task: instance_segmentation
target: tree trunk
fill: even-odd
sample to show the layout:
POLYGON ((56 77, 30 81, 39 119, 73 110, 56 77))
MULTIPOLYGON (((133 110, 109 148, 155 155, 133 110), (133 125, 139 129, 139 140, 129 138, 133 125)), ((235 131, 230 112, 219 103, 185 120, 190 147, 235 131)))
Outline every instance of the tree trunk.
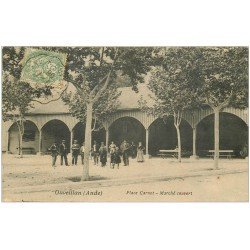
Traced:
POLYGON ((20 155, 20 139, 21 135, 20 137, 20 132, 19 130, 18 137, 18 155, 20 155))
POLYGON ((220 109, 217 107, 213 109, 214 111, 215 118, 214 121, 214 169, 218 169, 219 159, 219 113, 220 109))
POLYGON ((181 162, 181 141, 180 130, 178 125, 174 126, 176 127, 177 134, 178 148, 178 161, 181 162))
POLYGON ((93 105, 92 103, 88 103, 87 106, 86 119, 85 136, 85 146, 84 155, 85 155, 84 159, 83 172, 82 177, 82 181, 85 181, 89 179, 89 157, 91 149, 91 144, 92 126, 92 119, 93 105))
POLYGON ((22 149, 23 141, 23 137, 22 128, 20 128, 20 126, 17 121, 17 125, 19 134, 18 139, 19 137, 19 143, 18 152, 20 156, 20 158, 23 158, 23 153, 22 149))
POLYGON ((20 137, 20 158, 23 158, 23 135, 21 132, 20 137))

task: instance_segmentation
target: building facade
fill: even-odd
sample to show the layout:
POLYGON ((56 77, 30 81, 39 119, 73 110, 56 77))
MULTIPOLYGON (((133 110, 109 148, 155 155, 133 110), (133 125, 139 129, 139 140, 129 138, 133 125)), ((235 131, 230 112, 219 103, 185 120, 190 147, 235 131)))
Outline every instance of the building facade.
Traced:
MULTIPOLYGON (((122 88, 119 107, 117 111, 103 123, 103 128, 98 131, 94 131, 92 137, 92 141, 103 142, 108 146, 112 140, 118 145, 125 139, 136 144, 141 141, 145 147, 145 154, 150 155, 157 155, 158 149, 174 149, 177 145, 177 140, 175 128, 171 117, 165 121, 141 111, 138 105, 138 101, 142 96, 147 100, 150 93, 145 85, 140 85, 138 93, 133 92, 130 87, 122 88)), ((48 149, 54 141, 59 141, 65 139, 69 148, 75 138, 81 143, 84 141, 84 124, 81 123, 69 113, 68 108, 61 100, 45 105, 34 104, 34 106, 26 116, 25 130, 23 138, 23 145, 24 153, 39 154, 44 154, 48 153, 48 149)), ((183 152, 186 152, 187 156, 194 155, 204 156, 207 150, 213 149, 214 138, 213 134, 214 120, 213 111, 210 109, 197 110, 193 113, 185 113, 180 126, 183 152)), ((243 147, 248 144, 248 109, 241 110, 230 108, 225 108, 220 115, 220 148, 234 150, 237 152, 243 147)), ((19 141, 17 125, 12 122, 2 122, 2 151, 14 154, 18 154, 19 141)))

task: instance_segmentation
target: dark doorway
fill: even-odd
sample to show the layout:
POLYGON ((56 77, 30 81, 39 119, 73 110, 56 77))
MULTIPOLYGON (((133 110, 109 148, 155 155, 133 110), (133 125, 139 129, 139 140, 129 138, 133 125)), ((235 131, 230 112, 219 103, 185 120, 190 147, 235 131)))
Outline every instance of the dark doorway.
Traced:
POLYGON ((66 145, 68 149, 69 152, 70 150, 70 133, 69 129, 65 123, 59 120, 51 120, 43 126, 42 131, 42 152, 48 153, 48 148, 56 141, 59 145, 63 139, 66 140, 66 145))
MULTIPOLYGON (((220 150, 234 150, 234 154, 239 157, 240 156, 240 152, 248 143, 248 127, 246 123, 241 119, 235 115, 229 113, 222 112, 220 115, 220 150)), ((211 114, 203 119, 197 126, 197 152, 199 156, 204 156, 208 150, 214 149, 214 114, 211 114)))
POLYGON ((139 142, 143 142, 142 143, 145 148, 146 136, 146 134, 144 126, 136 119, 131 117, 123 117, 121 118, 120 118, 114 122, 112 124, 109 128, 109 144, 112 140, 117 145, 121 144, 123 140, 125 140, 130 143, 134 142, 137 146, 139 142))
MULTIPOLYGON (((150 125, 149 130, 149 154, 154 156, 157 155, 160 149, 175 149, 177 145, 177 134, 176 129, 174 125, 174 122, 173 117, 169 117, 164 121, 160 118, 157 119, 150 125)), ((191 155, 192 145, 192 129, 190 125, 184 120, 182 120, 180 127, 181 138, 182 150, 183 155, 191 155)))
MULTIPOLYGON (((81 144, 85 141, 85 124, 84 124, 80 122, 78 123, 77 123, 73 129, 73 137, 74 141, 75 139, 79 141, 77 142, 81 144)), ((99 124, 98 123, 96 127, 99 128, 99 129, 92 131, 92 144, 93 142, 93 141, 97 141, 98 145, 99 144, 102 142, 104 142, 105 144, 106 138, 106 133, 104 128, 99 124)))

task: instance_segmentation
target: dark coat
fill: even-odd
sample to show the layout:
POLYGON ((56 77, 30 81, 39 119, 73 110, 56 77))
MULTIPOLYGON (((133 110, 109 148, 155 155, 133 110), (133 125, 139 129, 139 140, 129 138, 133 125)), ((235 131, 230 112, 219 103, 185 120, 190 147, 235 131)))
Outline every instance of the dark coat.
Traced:
POLYGON ((115 152, 111 154, 111 163, 116 164, 120 164, 121 162, 121 152, 119 151, 115 151, 115 152))
POLYGON ((49 152, 50 151, 52 156, 58 155, 58 148, 56 144, 54 144, 49 148, 49 152))
POLYGON ((76 143, 77 144, 73 144, 71 150, 72 148, 72 154, 77 155, 80 153, 80 145, 76 143))
POLYGON ((60 144, 59 149, 59 151, 60 155, 64 155, 68 153, 68 148, 67 150, 66 144, 60 144))
POLYGON ((137 153, 136 145, 135 144, 131 144, 130 150, 132 158, 135 158, 137 153))
POLYGON ((120 147, 121 152, 124 153, 128 153, 128 151, 130 148, 130 147, 129 143, 125 142, 127 143, 123 142, 122 143, 120 147))
POLYGON ((100 162, 105 163, 107 162, 107 152, 106 147, 100 147, 99 152, 100 162))

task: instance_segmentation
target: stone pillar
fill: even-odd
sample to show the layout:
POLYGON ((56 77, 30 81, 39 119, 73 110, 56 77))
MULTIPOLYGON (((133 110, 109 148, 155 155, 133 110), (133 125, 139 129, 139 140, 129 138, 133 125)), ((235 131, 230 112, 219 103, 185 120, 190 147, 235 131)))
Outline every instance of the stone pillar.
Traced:
POLYGON ((6 154, 9 154, 10 153, 9 148, 10 144, 9 146, 10 142, 10 138, 9 140, 10 137, 10 133, 8 129, 6 139, 6 154))
POLYGON ((198 159, 199 158, 196 154, 196 138, 197 128, 195 125, 193 128, 193 155, 189 157, 192 159, 198 159))
POLYGON ((72 149, 71 149, 73 144, 74 136, 74 131, 73 128, 70 132, 70 153, 72 153, 72 149))
POLYGON ((37 154, 38 155, 42 155, 42 129, 40 129, 39 132, 39 142, 38 140, 39 146, 38 144, 39 148, 37 154))
POLYGON ((109 129, 107 126, 106 131, 106 147, 108 150, 109 144, 108 146, 109 140, 109 129))
POLYGON ((149 157, 148 147, 149 145, 149 130, 150 129, 146 128, 146 157, 150 158, 149 157))

